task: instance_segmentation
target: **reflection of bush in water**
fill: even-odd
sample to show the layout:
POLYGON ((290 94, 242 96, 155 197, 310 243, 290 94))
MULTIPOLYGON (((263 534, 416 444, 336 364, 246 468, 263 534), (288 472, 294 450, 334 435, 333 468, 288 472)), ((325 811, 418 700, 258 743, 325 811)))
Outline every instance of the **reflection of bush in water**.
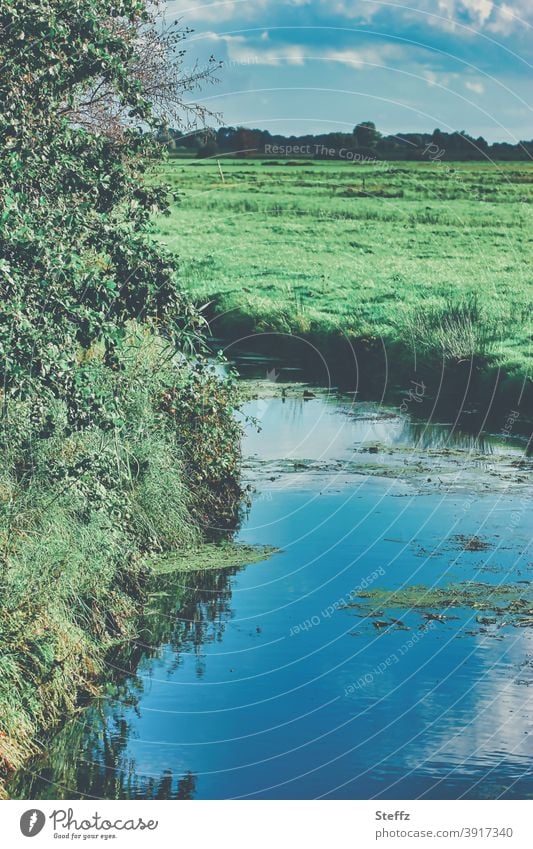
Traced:
POLYGON ((109 799, 194 799, 197 779, 190 771, 178 776, 166 770, 157 778, 137 774, 137 764, 127 749, 132 726, 128 717, 131 710, 136 711, 143 691, 143 681, 135 673, 140 663, 158 655, 163 645, 171 647, 175 654, 169 670, 175 669, 180 663, 182 651, 193 651, 197 658, 197 676, 202 677, 201 647, 222 639, 226 620, 230 617, 231 579, 239 568, 184 574, 169 574, 157 579, 157 592, 154 596, 138 641, 116 652, 110 660, 110 666, 118 670, 116 681, 106 687, 105 694, 52 738, 46 747, 48 758, 35 760, 24 773, 20 773, 8 786, 11 798, 82 798, 86 794, 109 799))
MULTIPOLYGON (((175 775, 169 770, 165 770, 157 777, 136 774, 136 762, 127 756, 127 749, 130 727, 123 713, 122 705, 110 712, 107 704, 102 702, 90 708, 80 719, 71 721, 52 741, 48 759, 44 764, 35 763, 8 787, 12 798, 36 799, 43 798, 72 799, 83 798, 86 794, 107 799, 193 799, 196 788, 196 776, 188 771, 182 775, 175 775)), ((128 705, 129 685, 114 688, 112 698, 119 699, 121 691, 128 705)))
MULTIPOLYGON (((230 617, 231 579, 240 569, 229 569, 165 576, 165 580, 158 580, 157 585, 159 593, 157 603, 147 616, 141 639, 146 646, 151 646, 150 652, 156 655, 161 644, 169 644, 177 654, 174 667, 179 663, 179 653, 185 650, 195 652, 198 656, 202 645, 220 640, 224 634, 226 620, 230 617)), ((196 671, 201 675, 201 666, 196 671)))

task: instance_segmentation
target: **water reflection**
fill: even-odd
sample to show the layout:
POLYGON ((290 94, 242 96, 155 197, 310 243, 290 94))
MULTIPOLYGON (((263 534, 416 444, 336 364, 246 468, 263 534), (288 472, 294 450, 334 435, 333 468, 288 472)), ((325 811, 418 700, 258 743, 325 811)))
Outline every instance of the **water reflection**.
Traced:
POLYGON ((138 774, 136 763, 127 753, 131 727, 125 718, 124 709, 131 700, 131 691, 124 693, 125 699, 119 706, 112 707, 112 699, 121 699, 120 691, 108 692, 108 701, 93 705, 83 716, 82 721, 70 722, 51 744, 49 754, 44 764, 34 763, 33 770, 29 770, 9 787, 13 798, 38 799, 63 799, 94 798, 117 799, 182 800, 195 798, 197 779, 195 775, 189 772, 175 776, 171 770, 164 769, 158 778, 138 774))
POLYGON ((156 766, 153 775, 139 774, 137 763, 128 748, 136 735, 135 721, 140 715, 140 704, 146 691, 146 674, 151 662, 158 657, 163 646, 172 650, 166 673, 170 678, 180 668, 183 652, 196 657, 196 678, 201 679, 204 673, 204 652, 206 645, 223 640, 226 622, 231 618, 231 581, 238 568, 184 576, 171 574, 158 579, 144 623, 139 640, 110 659, 110 673, 116 679, 105 687, 105 693, 45 744, 47 757, 35 759, 24 772, 15 777, 8 788, 12 798, 38 799, 73 799, 90 797, 112 799, 184 800, 195 798, 198 777, 185 767, 181 773, 165 768, 159 773, 156 766))
POLYGON ((379 463, 387 463, 387 453, 394 454, 394 460, 420 457, 429 462, 440 461, 481 465, 493 459, 505 458, 516 463, 526 459, 526 441, 518 438, 504 440, 494 435, 469 433, 448 425, 419 422, 406 415, 370 402, 353 402, 348 404, 334 395, 307 400, 300 397, 275 397, 250 401, 245 405, 244 414, 251 419, 245 434, 244 457, 259 459, 263 463, 275 460, 327 462, 332 461, 366 464, 374 453, 379 455, 379 463))
MULTIPOLYGON (((511 489, 496 494, 493 486, 471 498, 471 491, 403 490, 392 479, 360 477, 343 490, 328 490, 310 478, 297 489, 260 487, 239 534, 244 543, 272 544, 281 550, 271 560, 240 570, 207 571, 182 577, 168 575, 157 579, 140 641, 112 659, 113 680, 103 696, 44 745, 46 755, 12 780, 9 791, 16 798, 238 798, 418 798, 532 797, 530 737, 531 708, 524 669, 532 654, 531 631, 508 624, 497 631, 484 631, 476 610, 457 610, 457 617, 428 628, 419 611, 401 611, 402 627, 381 631, 359 610, 338 605, 380 569, 379 584, 391 589, 416 584, 442 586, 454 581, 519 582, 525 586, 531 579, 530 532, 523 494, 518 500, 511 489), (456 540, 481 536, 488 544, 469 551, 456 540), (354 686, 369 675, 369 684, 354 686)), ((252 403, 247 411, 261 418, 262 433, 248 429, 243 451, 262 460, 308 458, 347 461, 375 444, 404 445, 415 455, 421 445, 444 451, 462 447, 468 462, 472 437, 441 427, 413 423, 406 417, 370 404, 344 404, 333 398, 278 398, 252 403)), ((491 438, 475 442, 476 453, 505 452, 507 445, 491 438)))

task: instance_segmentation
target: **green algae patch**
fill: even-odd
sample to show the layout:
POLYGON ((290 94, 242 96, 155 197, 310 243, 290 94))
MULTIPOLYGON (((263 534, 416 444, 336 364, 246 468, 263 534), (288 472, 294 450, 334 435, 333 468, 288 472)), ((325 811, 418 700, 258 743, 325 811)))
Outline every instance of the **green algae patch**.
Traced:
POLYGON ((530 583, 519 585, 515 584, 495 585, 473 582, 466 582, 440 587, 429 587, 421 585, 408 586, 397 590, 377 589, 357 594, 357 598, 366 600, 351 602, 347 607, 356 607, 371 606, 372 610, 385 609, 424 610, 447 610, 451 608, 467 608, 492 612, 503 617, 513 617, 513 624, 533 626, 533 589, 530 583))
POLYGON ((232 568, 238 568, 264 561, 280 550, 270 546, 256 546, 227 542, 218 544, 212 543, 205 544, 197 548, 173 554, 163 555, 151 560, 150 564, 155 575, 162 575, 172 573, 194 572, 232 568))
POLYGON ((415 585, 396 590, 379 589, 361 593, 357 596, 373 602, 378 606, 394 607, 404 609, 458 607, 481 608, 486 609, 501 608, 502 604, 517 604, 523 601, 533 603, 531 586, 524 587, 511 584, 503 585, 495 585, 473 582, 467 583, 452 584, 445 587, 429 587, 421 585, 415 585))

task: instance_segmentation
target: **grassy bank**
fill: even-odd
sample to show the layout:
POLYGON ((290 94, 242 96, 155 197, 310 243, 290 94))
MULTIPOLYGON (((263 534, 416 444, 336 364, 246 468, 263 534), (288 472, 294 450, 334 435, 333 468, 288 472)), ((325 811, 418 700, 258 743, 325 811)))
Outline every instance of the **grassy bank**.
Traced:
MULTIPOLYGON (((12 404, 2 430, 3 459, 0 474, 0 555, 2 568, 0 634, 0 782, 39 750, 39 737, 78 708, 86 696, 95 692, 106 671, 108 651, 135 637, 153 570, 153 554, 168 552, 197 552, 203 541, 217 539, 234 524, 238 508, 239 431, 233 413, 233 387, 215 376, 213 369, 171 355, 163 340, 144 331, 133 332, 113 371, 106 366, 98 349, 89 353, 90 387, 96 409, 99 397, 113 396, 122 417, 106 430, 90 421, 80 430, 69 427, 67 403, 59 401, 41 411, 32 402, 12 404)), ((208 565, 212 554, 208 547, 205 554, 208 565)))
POLYGON ((140 622, 139 640, 114 647, 109 658, 110 667, 98 695, 84 710, 82 716, 73 716, 58 732, 46 736, 42 750, 7 783, 8 794, 15 799, 76 798, 80 787, 88 788, 90 794, 106 799, 142 799, 191 798, 196 778, 188 773, 173 779, 167 770, 159 776, 138 771, 133 761, 124 772, 122 766, 129 735, 122 725, 122 713, 132 707, 141 709, 147 660, 161 656, 162 647, 171 646, 180 653, 189 649, 201 665, 207 630, 221 637, 224 627, 217 619, 231 606, 233 577, 240 571, 236 563, 240 556, 242 563, 257 556, 257 551, 241 545, 230 555, 230 546, 223 546, 226 552, 222 569, 219 548, 207 547, 207 562, 203 551, 202 571, 159 568, 148 584, 148 597, 140 622), (218 568, 205 568, 206 563, 218 562, 218 568))
POLYGON ((281 348, 304 351, 307 346, 286 341, 285 333, 297 336, 318 349, 319 354, 301 354, 319 362, 322 356, 330 368, 348 370, 347 380, 375 398, 385 390, 409 388, 411 380, 424 378, 429 401, 453 388, 460 400, 466 391, 502 418, 519 405, 526 416, 532 415, 530 306, 533 286, 530 265, 533 168, 530 164, 371 163, 363 165, 312 162, 221 160, 222 177, 216 162, 174 160, 161 167, 159 176, 179 190, 179 202, 156 224, 159 238, 182 257, 182 281, 199 303, 210 302, 214 334, 237 338, 272 331, 281 335, 280 340, 264 339, 264 346, 279 354, 281 348))
MULTIPOLYGON (((220 379, 205 360, 205 322, 179 284, 177 262, 149 236, 151 216, 166 211, 166 192, 154 185, 150 171, 162 154, 155 137, 180 93, 191 93, 211 72, 183 75, 183 54, 175 48, 185 35, 172 26, 161 28, 163 8, 140 0, 85 0, 84 4, 4 0, 0 15, 2 66, 0 89, 0 433, 0 781, 38 747, 41 735, 72 712, 101 679, 109 649, 134 635, 150 577, 146 559, 157 552, 190 550, 234 527, 238 506, 239 429, 233 413, 233 381, 220 379), (150 53, 150 73, 146 75, 145 51, 150 53)), ((205 113, 202 107, 187 103, 187 121, 205 113)))

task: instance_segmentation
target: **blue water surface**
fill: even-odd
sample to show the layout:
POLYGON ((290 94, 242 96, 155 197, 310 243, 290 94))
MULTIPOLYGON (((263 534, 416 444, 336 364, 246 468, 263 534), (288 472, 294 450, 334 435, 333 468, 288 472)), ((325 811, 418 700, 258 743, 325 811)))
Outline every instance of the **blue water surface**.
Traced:
POLYGON ((414 479, 363 473, 345 476, 341 464, 367 445, 412 446, 413 458, 422 447, 454 445, 464 451, 464 468, 479 460, 479 452, 522 452, 521 446, 476 439, 441 427, 425 428, 389 414, 384 420, 371 405, 354 415, 351 406, 333 399, 278 399, 251 403, 248 411, 261 418, 261 432, 250 429, 244 448, 255 493, 238 537, 243 542, 280 548, 269 560, 216 576, 192 578, 188 605, 160 614, 171 618, 172 637, 149 653, 140 651, 138 665, 115 687, 56 735, 47 754, 14 780, 11 792, 22 797, 227 798, 300 799, 531 798, 533 794, 531 716, 533 644, 531 628, 494 624, 478 610, 456 608, 445 621, 425 617, 422 610, 387 610, 375 617, 358 594, 374 587, 393 589, 409 585, 442 586, 462 581, 502 584, 531 580, 530 528, 523 493, 419 486, 414 479), (340 460, 339 470, 311 476, 299 469, 254 480, 254 461, 340 460), (473 537, 488 541, 486 549, 467 551, 457 540, 473 537), (379 621, 397 619, 391 627, 379 627, 379 621))

